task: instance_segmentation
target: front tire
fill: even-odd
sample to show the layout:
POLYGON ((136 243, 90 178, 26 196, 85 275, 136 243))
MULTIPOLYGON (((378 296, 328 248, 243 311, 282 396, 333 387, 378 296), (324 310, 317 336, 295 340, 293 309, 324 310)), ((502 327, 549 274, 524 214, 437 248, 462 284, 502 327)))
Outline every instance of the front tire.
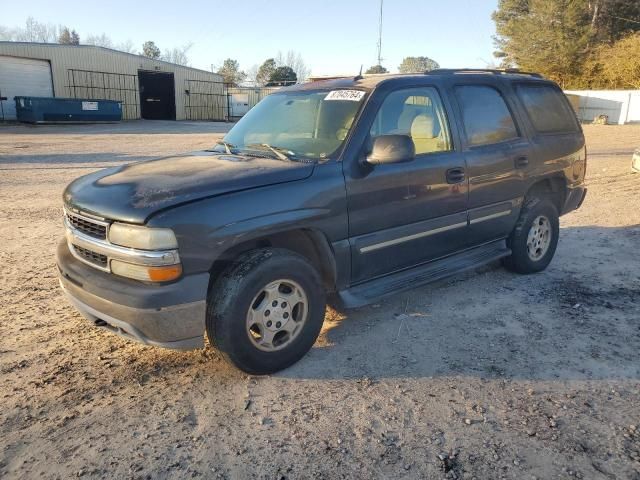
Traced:
POLYGON ((503 265, 509 270, 523 274, 535 273, 544 270, 550 263, 555 253, 559 236, 559 217, 557 209, 553 202, 548 198, 542 197, 533 197, 526 199, 516 225, 507 240, 507 245, 512 251, 512 255, 503 259, 503 265))
POLYGON ((305 258, 293 252, 280 249, 258 249, 243 255, 234 266, 227 270, 213 286, 209 294, 206 323, 207 333, 210 342, 221 352, 225 359, 238 368, 250 374, 270 374, 286 368, 299 360, 310 350, 318 336, 323 323, 326 305, 325 294, 319 274, 305 258))

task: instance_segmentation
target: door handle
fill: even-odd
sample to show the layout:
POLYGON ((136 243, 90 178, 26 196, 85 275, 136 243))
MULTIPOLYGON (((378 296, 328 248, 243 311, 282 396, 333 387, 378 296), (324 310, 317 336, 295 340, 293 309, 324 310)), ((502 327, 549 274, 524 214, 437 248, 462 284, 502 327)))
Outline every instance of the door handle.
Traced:
POLYGON ((452 184, 462 183, 465 179, 465 172, 464 168, 460 167, 452 168, 446 171, 446 179, 447 183, 452 184))
POLYGON ((518 156, 520 157, 516 157, 514 161, 516 169, 517 168, 524 168, 528 165, 529 161, 527 156, 518 156))

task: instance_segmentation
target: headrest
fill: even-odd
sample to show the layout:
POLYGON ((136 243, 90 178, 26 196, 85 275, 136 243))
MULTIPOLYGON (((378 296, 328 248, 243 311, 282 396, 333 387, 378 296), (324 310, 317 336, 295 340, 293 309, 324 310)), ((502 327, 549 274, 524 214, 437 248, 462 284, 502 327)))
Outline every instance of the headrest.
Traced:
POLYGON ((434 117, 422 114, 417 116, 416 116, 411 125, 410 133, 412 138, 431 139, 436 137, 435 128, 435 123, 433 118, 434 117))

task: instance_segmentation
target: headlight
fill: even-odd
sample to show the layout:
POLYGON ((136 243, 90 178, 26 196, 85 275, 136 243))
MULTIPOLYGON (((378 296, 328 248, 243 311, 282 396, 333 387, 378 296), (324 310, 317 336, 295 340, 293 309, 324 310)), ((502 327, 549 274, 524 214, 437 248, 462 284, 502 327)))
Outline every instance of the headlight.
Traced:
POLYGON ((111 243, 122 246, 146 250, 159 250, 176 249, 178 246, 174 232, 170 229, 164 228, 155 228, 117 223, 113 223, 109 228, 108 238, 111 243))

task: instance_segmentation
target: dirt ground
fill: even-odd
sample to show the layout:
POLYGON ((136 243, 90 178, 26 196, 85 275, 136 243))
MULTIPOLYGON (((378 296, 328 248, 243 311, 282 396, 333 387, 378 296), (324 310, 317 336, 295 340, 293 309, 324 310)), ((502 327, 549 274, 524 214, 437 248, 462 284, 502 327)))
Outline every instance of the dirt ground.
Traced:
POLYGON ((183 353, 142 346, 91 326, 64 300, 57 283, 53 251, 62 233, 61 192, 68 182, 97 168, 210 146, 228 126, 208 123, 135 122, 116 126, 0 127, 0 478, 246 478, 279 479, 317 478, 640 479, 640 175, 630 173, 631 153, 640 143, 640 126, 588 126, 588 196, 581 210, 562 218, 561 240, 554 261, 544 273, 519 277, 495 265, 344 314, 329 311, 320 341, 300 363, 273 377, 248 377, 225 364, 212 349, 183 353))

